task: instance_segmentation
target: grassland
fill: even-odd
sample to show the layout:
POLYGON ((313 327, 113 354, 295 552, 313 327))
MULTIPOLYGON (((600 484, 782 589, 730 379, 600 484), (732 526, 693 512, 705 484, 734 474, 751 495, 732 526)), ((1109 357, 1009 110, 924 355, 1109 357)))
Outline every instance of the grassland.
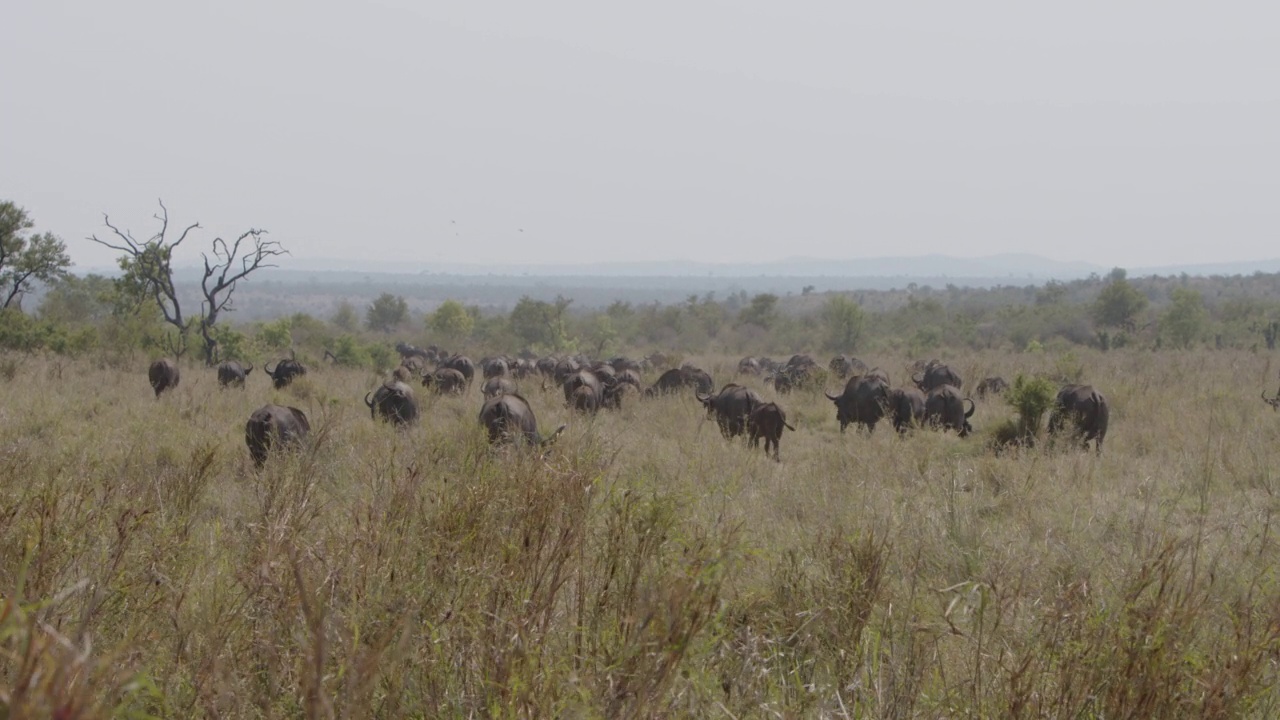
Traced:
MULTIPOLYGON (((219 390, 213 372, 187 365, 180 388, 156 401, 141 366, 127 372, 52 358, 9 358, 0 391, 0 702, 4 717, 872 717, 1280 717, 1280 590, 1273 516, 1280 507, 1280 417, 1257 398, 1261 381, 1276 378, 1269 355, 1235 352, 1077 354, 976 355, 945 358, 967 378, 1022 372, 1082 375, 1110 398, 1112 425, 1103 456, 1057 447, 995 456, 982 435, 1012 412, 997 399, 978 404, 975 436, 839 432, 831 404, 817 391, 780 397, 797 432, 783 436, 781 464, 722 437, 691 396, 653 400, 588 419, 565 411, 558 389, 524 388, 543 426, 570 425, 549 457, 488 448, 477 422, 478 390, 463 398, 423 397, 423 422, 403 432, 371 420, 361 399, 379 378, 322 366, 284 392, 255 371, 245 391, 219 390), (305 409, 315 428, 309 448, 254 471, 242 439, 248 413, 271 399, 305 409)), ((731 379, 736 358, 692 358, 721 382, 731 379)), ((904 379, 906 358, 868 358, 904 379)))

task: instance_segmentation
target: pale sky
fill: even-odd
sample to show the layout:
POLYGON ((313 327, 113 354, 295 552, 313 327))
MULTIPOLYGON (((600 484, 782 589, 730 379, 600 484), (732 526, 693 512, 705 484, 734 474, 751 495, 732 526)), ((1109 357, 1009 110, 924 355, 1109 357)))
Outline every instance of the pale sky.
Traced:
POLYGON ((157 198, 164 198, 175 224, 200 220, 212 236, 263 226, 299 258, 512 263, 665 260, 764 262, 791 256, 849 258, 936 253, 970 256, 1011 252, 1121 266, 1248 260, 1280 257, 1280 5, 1270 2, 706 2, 205 2, 20 0, 5 7, 0 67, 0 198, 18 201, 44 229, 64 237, 79 267, 110 265, 113 253, 82 240, 101 228, 102 212, 146 238, 157 198))

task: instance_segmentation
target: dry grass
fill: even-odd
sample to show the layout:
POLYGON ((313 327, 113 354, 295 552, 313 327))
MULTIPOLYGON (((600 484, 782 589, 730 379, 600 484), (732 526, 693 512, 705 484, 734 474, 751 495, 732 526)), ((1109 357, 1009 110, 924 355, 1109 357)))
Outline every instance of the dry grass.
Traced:
MULTIPOLYGON (((974 439, 924 432, 900 440, 885 426, 872 435, 839 432, 830 402, 814 391, 778 398, 799 431, 783 436, 781 465, 722 437, 691 397, 656 400, 588 420, 563 410, 560 392, 525 388, 543 427, 570 426, 548 458, 488 448, 476 423, 478 388, 465 398, 426 398, 422 423, 404 432, 371 421, 361 399, 377 378, 321 367, 289 391, 275 392, 255 373, 247 391, 219 391, 213 373, 187 366, 180 389, 156 402, 141 367, 128 374, 67 361, 26 359, 0 385, 0 702, 7 717, 405 717, 1273 717, 1279 714, 1280 594, 1272 519, 1280 486, 1280 418, 1256 397, 1258 379, 1273 375, 1265 356, 1225 353, 1092 355, 977 355, 950 359, 966 378, 1078 369, 1112 401, 1112 426, 1104 455, 1048 448, 991 455, 982 434, 1013 412, 995 399, 979 405, 974 439), (271 399, 306 409, 315 431, 307 450, 254 471, 242 440, 250 411, 271 399)), ((727 382, 735 358, 693 358, 727 382)), ((906 361, 874 358, 900 382, 906 361)))

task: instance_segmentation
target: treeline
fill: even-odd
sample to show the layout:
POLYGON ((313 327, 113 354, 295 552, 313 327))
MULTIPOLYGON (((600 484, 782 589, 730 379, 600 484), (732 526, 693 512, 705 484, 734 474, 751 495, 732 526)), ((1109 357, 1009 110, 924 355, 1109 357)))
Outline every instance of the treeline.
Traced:
MULTIPOLYGON (((411 313, 404 299, 386 292, 364 308, 343 301, 328 318, 299 313, 254 323, 235 323, 233 314, 210 329, 218 359, 262 360, 294 352, 304 359, 386 370, 398 360, 392 346, 399 340, 476 354, 492 352, 581 353, 597 356, 665 350, 679 353, 786 354, 797 351, 882 353, 923 356, 953 348, 998 349, 1013 352, 1066 349, 1072 346, 1172 350, 1199 347, 1274 349, 1280 329, 1280 293, 1258 293, 1258 288, 1280 288, 1280 277, 1273 275, 1227 278, 1127 278, 1121 269, 1106 277, 1017 289, 916 288, 890 293, 812 293, 784 298, 769 294, 689 297, 684 303, 634 305, 619 301, 601 311, 578 311, 569 297, 549 302, 524 298, 507 312, 493 312, 449 300, 427 315, 411 313)), ((93 354, 112 364, 132 362, 137 356, 168 354, 174 331, 155 306, 122 289, 117 279, 68 275, 51 279, 41 305, 29 313, 11 307, 0 313, 0 347, 13 351, 47 351, 70 355, 93 354)))
POLYGON ((214 238, 201 283, 175 276, 169 265, 172 250, 187 234, 174 238, 163 204, 160 231, 143 242, 109 224, 111 241, 93 240, 121 251, 121 277, 74 276, 62 241, 49 233, 32 234, 33 221, 14 204, 0 201, 0 350, 95 356, 110 364, 133 362, 136 356, 183 355, 190 349, 209 363, 232 358, 254 362, 292 352, 303 359, 385 370, 395 363, 394 343, 432 344, 477 355, 500 352, 583 353, 599 357, 664 351, 687 354, 893 353, 918 357, 961 348, 1030 352, 1086 345, 1105 350, 1126 347, 1159 350, 1200 347, 1274 349, 1280 334, 1280 275, 1128 278, 1124 270, 1065 283, 987 288, 909 286, 898 290, 818 294, 810 286, 797 295, 737 292, 720 299, 713 293, 688 296, 683 302, 635 304, 619 300, 602 309, 581 309, 563 295, 551 301, 523 297, 510 308, 492 310, 447 299, 428 313, 413 313, 406 298, 386 291, 362 308, 344 300, 327 313, 297 313, 237 324, 233 300, 238 281, 285 251, 253 228, 231 243, 214 238), (38 308, 22 308, 22 300, 39 283, 44 291, 38 308))

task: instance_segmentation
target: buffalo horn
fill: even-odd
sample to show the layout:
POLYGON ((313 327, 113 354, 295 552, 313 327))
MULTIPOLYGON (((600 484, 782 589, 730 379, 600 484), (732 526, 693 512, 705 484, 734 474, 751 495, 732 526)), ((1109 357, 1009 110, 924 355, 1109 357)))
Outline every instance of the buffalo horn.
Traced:
POLYGON ((835 395, 831 395, 830 393, 824 391, 824 395, 829 399, 833 401, 837 401, 841 399, 842 396, 835 395))
POLYGON ((971 398, 967 397, 963 399, 968 402, 970 406, 969 410, 965 414, 965 418, 971 417, 974 413, 976 409, 976 404, 971 398))
MULTIPOLYGON (((275 369, 269 367, 269 363, 264 364, 264 371, 266 374, 274 376, 275 374, 275 369)), ((278 368, 278 361, 277 366, 278 368)))
POLYGON ((366 394, 365 403, 368 407, 372 408, 373 404, 371 400, 372 390, 366 394))

